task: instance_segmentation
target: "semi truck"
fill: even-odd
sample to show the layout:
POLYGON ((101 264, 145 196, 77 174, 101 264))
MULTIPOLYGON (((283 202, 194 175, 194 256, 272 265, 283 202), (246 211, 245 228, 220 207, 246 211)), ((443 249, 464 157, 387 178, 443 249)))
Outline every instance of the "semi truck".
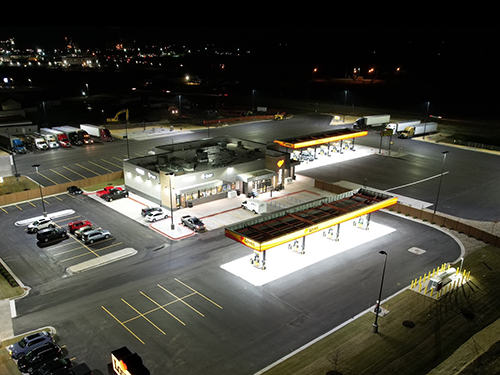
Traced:
POLYGON ((93 140, 90 136, 86 131, 76 127, 72 126, 60 126, 62 127, 58 127, 54 128, 54 129, 65 132, 69 137, 71 142, 72 138, 73 137, 77 138, 84 144, 93 144, 93 140), (72 135, 76 132, 76 136, 72 135))
POLYGON ((436 132, 438 124, 434 122, 429 122, 431 123, 421 123, 415 126, 409 126, 407 127, 400 133, 399 138, 411 138, 415 136, 436 132))
POLYGON ((386 127, 386 130, 393 130, 393 134, 398 134, 402 132, 406 127, 419 125, 421 123, 420 120, 409 120, 405 121, 397 122, 393 123, 389 123, 386 127))
POLYGON ((80 129, 84 130, 85 131, 90 135, 94 137, 100 138, 101 140, 108 141, 113 141, 113 136, 112 138, 111 134, 108 129, 103 126, 94 125, 90 124, 80 124, 80 129))
POLYGON ((15 153, 22 154, 26 154, 27 152, 26 148, 22 140, 18 137, 14 135, 4 134, 0 134, 0 145, 4 148, 9 150, 15 153))
POLYGON ((48 128, 41 128, 40 131, 43 134, 51 134, 55 136, 58 141, 60 145, 60 147, 62 147, 66 148, 71 147, 71 143, 66 134, 60 131, 58 131, 54 129, 48 128))
POLYGON ((390 123, 390 115, 373 115, 369 116, 365 116, 357 119, 353 124, 353 128, 356 129, 365 129, 369 127, 381 125, 386 125, 390 123))
POLYGON ((79 146, 83 145, 83 142, 80 137, 78 133, 80 129, 68 126, 63 126, 59 127, 54 127, 53 129, 61 132, 65 134, 66 134, 72 145, 79 146))
POLYGON ((40 135, 30 134, 31 135, 26 135, 26 136, 25 140, 37 149, 40 150, 48 150, 49 148, 44 138, 40 135))
POLYGON ((60 147, 59 143, 55 135, 46 133, 39 133, 40 135, 40 137, 44 138, 46 142, 50 149, 60 147))

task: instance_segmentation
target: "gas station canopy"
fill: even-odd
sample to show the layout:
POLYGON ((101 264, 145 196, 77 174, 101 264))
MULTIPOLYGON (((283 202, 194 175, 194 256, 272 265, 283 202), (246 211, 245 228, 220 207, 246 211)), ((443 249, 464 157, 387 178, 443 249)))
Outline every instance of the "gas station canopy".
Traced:
POLYGON ((227 227, 224 232, 226 236, 251 248, 256 251, 260 252, 303 237, 370 213, 397 203, 397 197, 379 192, 370 191, 364 188, 360 188, 331 197, 323 198, 289 209, 277 211, 227 227))
POLYGON ((278 139, 273 142, 285 147, 295 149, 317 146, 323 144, 349 139, 366 136, 369 132, 360 130, 356 130, 348 128, 343 128, 330 131, 315 133, 304 136, 278 139))

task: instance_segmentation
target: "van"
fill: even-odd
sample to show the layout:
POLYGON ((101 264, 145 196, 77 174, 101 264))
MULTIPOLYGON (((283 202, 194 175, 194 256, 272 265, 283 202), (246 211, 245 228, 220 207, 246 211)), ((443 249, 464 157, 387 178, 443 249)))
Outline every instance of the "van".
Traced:
POLYGON ((452 277, 457 273, 456 269, 452 267, 430 279, 428 285, 428 289, 432 288, 436 291, 438 291, 442 289, 442 288, 453 280, 452 277))
POLYGON ((243 201, 241 207, 244 209, 251 211, 256 214, 259 214, 267 212, 267 203, 254 199, 251 199, 243 201))

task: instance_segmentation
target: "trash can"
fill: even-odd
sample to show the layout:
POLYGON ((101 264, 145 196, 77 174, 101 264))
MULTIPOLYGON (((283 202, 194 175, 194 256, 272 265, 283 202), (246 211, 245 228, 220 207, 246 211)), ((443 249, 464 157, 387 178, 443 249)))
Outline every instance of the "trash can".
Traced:
POLYGON ((193 206, 193 204, 190 200, 188 203, 187 201, 187 206, 188 208, 192 208, 193 206))

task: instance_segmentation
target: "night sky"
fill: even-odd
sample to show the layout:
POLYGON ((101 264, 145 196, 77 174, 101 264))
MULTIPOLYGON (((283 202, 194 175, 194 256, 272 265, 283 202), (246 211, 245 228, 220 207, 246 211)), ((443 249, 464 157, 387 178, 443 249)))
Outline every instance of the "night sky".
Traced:
POLYGON ((337 24, 326 27, 132 27, 113 26, 41 27, 0 27, 0 41, 14 36, 18 49, 41 48, 47 49, 64 48, 64 37, 71 38, 82 50, 111 47, 120 41, 126 45, 135 41, 137 46, 166 45, 186 46, 194 50, 211 44, 220 51, 234 52, 238 50, 248 59, 242 66, 254 72, 255 78, 273 71, 284 76, 308 81, 313 68, 319 68, 316 78, 342 78, 356 66, 366 71, 369 67, 376 67, 379 78, 385 78, 394 73, 398 66, 414 82, 418 84, 425 100, 433 100, 437 105, 437 100, 429 97, 437 91, 432 89, 431 85, 440 86, 440 100, 449 100, 451 106, 466 108, 471 100, 476 102, 472 105, 482 111, 495 102, 498 81, 494 59, 500 34, 496 27, 436 27, 425 25, 414 27, 401 27, 396 23, 386 26, 358 26, 353 22, 346 24, 337 24), (455 99, 461 103, 454 105, 455 99))

